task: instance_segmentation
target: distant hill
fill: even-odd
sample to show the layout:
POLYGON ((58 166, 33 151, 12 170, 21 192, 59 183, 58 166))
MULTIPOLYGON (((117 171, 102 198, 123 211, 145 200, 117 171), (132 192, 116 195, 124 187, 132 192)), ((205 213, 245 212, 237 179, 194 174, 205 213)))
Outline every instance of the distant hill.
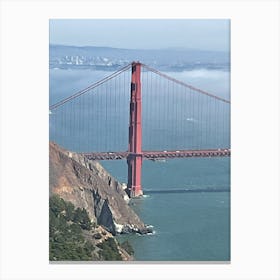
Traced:
POLYGON ((74 68, 79 69, 92 68, 106 70, 113 70, 119 67, 127 64, 133 61, 139 61, 162 70, 180 71, 181 70, 197 68, 224 69, 229 69, 230 59, 229 53, 225 52, 185 49, 150 49, 125 49, 105 47, 100 47, 88 46, 82 47, 58 45, 49 45, 49 52, 50 56, 49 58, 50 68, 74 68))

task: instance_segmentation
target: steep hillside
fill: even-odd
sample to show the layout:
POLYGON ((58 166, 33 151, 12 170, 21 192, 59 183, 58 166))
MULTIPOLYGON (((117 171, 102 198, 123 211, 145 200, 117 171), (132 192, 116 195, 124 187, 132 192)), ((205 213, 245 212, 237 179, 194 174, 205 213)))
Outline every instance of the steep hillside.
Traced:
POLYGON ((67 151, 63 149, 54 143, 50 143, 49 148, 49 179, 50 195, 55 194, 59 196, 65 200, 73 203, 75 207, 85 208, 88 211, 91 222, 101 225, 113 234, 120 233, 136 232, 143 233, 147 233, 148 231, 144 224, 127 203, 128 197, 122 187, 98 162, 89 160, 80 155, 67 151))
POLYGON ((85 209, 75 208, 73 204, 64 200, 56 195, 52 195, 49 200, 49 260, 52 261, 124 261, 133 260, 132 256, 134 252, 129 243, 120 243, 104 228, 95 224, 90 221, 88 213, 85 209))

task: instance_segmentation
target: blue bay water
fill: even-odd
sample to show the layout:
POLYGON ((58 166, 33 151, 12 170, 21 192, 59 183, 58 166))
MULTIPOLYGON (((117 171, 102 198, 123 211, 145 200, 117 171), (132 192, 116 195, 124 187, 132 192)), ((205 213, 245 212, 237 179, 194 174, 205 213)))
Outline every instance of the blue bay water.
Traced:
MULTIPOLYGON (((128 239, 134 247, 136 260, 147 261, 230 261, 230 158, 195 158, 193 159, 174 159, 163 162, 143 161, 142 182, 145 198, 132 200, 132 206, 146 224, 153 225, 155 233, 151 235, 140 236, 136 234, 119 236, 120 240, 128 239), (190 192, 164 193, 160 190, 201 190, 198 192, 190 192), (217 188, 220 192, 214 192, 217 188)), ((50 74, 50 105, 67 96, 108 75, 108 72, 87 70, 69 70, 51 69, 50 74)), ((225 98, 229 98, 229 72, 203 69, 201 70, 187 71, 175 73, 169 73, 177 78, 195 86, 209 91, 225 98)), ((102 165, 121 182, 127 182, 127 166, 126 161, 102 161, 102 165)), ((73 138, 67 137, 59 140, 61 145, 68 148, 75 145, 73 138)), ((50 129, 50 139, 52 139, 52 133, 50 129)), ((52 120, 50 114, 50 126, 52 120)))
POLYGON ((154 226, 155 234, 147 236, 132 235, 124 238, 129 240, 135 250, 135 256, 136 260, 145 261, 227 261, 230 259, 229 218, 229 192, 211 193, 202 193, 190 193, 180 194, 174 193, 168 194, 154 194, 141 201, 135 202, 134 208, 144 221, 148 222, 154 226))
MULTIPOLYGON (((145 223, 153 226, 154 235, 142 236, 136 234, 129 236, 120 236, 120 242, 128 239, 135 249, 135 259, 144 261, 230 261, 230 194, 229 189, 230 181, 229 158, 196 158, 192 159, 174 159, 163 162, 143 161, 142 180, 145 198, 132 200, 132 206, 145 223), (158 190, 174 190, 190 190, 185 192, 171 193, 152 192, 158 190), (214 192, 215 188, 224 191, 214 192), (190 192, 193 190, 199 190, 199 192, 190 192)), ((109 171, 122 181, 126 183, 126 163, 117 161, 107 161, 102 163, 109 171)))

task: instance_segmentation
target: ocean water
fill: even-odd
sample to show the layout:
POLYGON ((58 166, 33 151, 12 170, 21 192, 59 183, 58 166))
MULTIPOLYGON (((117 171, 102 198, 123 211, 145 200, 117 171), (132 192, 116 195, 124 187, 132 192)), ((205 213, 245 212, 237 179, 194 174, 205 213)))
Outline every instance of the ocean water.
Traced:
MULTIPOLYGON (((142 236, 135 234, 119 236, 120 241, 128 239, 135 249, 135 259, 141 261, 230 261, 230 158, 195 158, 191 159, 171 159, 164 162, 143 160, 142 183, 145 198, 131 200, 131 205, 145 223, 153 226, 154 234, 142 236)), ((104 71, 50 69, 50 105, 67 96, 110 74, 104 71)), ((228 99, 229 95, 229 72, 217 70, 198 69, 191 71, 176 72, 168 74, 178 79, 228 99)), ((127 166, 126 161, 102 161, 102 165, 115 177, 121 182, 127 182, 127 166)), ((54 115, 50 115, 50 140, 56 140, 61 146, 75 150, 75 137, 62 137, 55 135, 52 129, 54 115)), ((81 150, 91 148, 85 143, 81 150)), ((126 135, 122 136, 127 139, 126 135)))
POLYGON ((135 259, 141 261, 226 261, 230 260, 229 215, 229 193, 224 192, 218 193, 202 193, 168 194, 156 194, 149 196, 143 200, 136 202, 134 208, 143 220, 151 223, 154 227, 154 234, 147 236, 132 235, 128 237, 121 237, 121 241, 127 238, 132 245, 135 251, 135 259))
MULTIPOLYGON (((131 203, 133 208, 146 224, 152 225, 154 234, 144 236, 133 234, 129 236, 123 235, 119 237, 120 241, 129 240, 135 251, 135 259, 141 261, 230 261, 230 193, 229 189, 230 183, 230 158, 193 158, 195 159, 174 159, 163 162, 143 161, 142 180, 145 197, 141 199, 134 199, 131 203)), ((109 171, 122 181, 126 181, 126 162, 107 161, 102 163, 109 171)))

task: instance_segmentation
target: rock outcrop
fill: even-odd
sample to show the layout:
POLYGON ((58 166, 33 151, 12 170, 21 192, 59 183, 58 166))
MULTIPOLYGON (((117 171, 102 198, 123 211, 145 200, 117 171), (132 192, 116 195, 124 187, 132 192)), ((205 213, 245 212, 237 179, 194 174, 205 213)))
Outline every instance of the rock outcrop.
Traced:
POLYGON ((72 202, 77 207, 84 208, 87 210, 92 221, 105 227, 112 234, 133 232, 146 233, 149 231, 144 224, 136 214, 130 207, 127 202, 129 199, 121 184, 118 182, 96 161, 89 160, 78 154, 67 151, 63 149, 56 144, 51 142, 49 146, 49 177, 50 195, 57 194, 65 200, 72 202))

